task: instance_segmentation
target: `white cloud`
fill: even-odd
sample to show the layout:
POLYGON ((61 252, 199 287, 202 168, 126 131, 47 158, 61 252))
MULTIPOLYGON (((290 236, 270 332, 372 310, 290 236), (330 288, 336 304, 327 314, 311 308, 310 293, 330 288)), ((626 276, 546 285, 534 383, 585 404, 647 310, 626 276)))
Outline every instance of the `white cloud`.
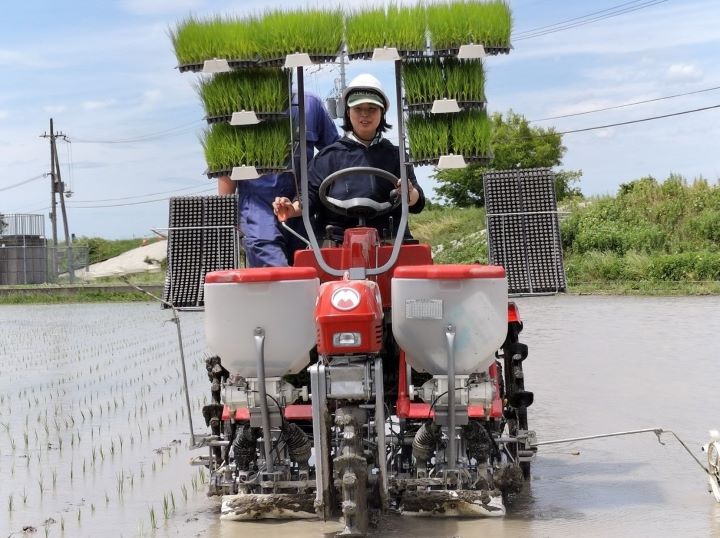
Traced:
POLYGON ((4 110, 0 109, 0 119, 3 119, 8 117, 9 116, 9 112, 6 110, 4 110))
POLYGON ((671 81, 688 82, 693 82, 701 80, 704 75, 703 71, 698 66, 690 64, 673 64, 666 70, 666 78, 671 81))
POLYGON ((101 101, 86 101, 81 104, 82 108, 87 111, 102 109, 108 108, 117 102, 113 99, 108 99, 101 101))
POLYGON ((58 114, 66 111, 68 106, 64 105, 48 105, 43 107, 44 111, 50 114, 58 114))

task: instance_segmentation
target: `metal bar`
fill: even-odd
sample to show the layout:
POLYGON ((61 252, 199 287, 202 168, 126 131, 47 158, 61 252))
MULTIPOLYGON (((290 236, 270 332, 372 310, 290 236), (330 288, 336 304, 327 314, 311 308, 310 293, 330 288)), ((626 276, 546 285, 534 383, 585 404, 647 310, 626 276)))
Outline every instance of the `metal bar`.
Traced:
POLYGON ((674 436, 675 438, 706 473, 709 474, 711 473, 690 450, 684 442, 672 431, 657 427, 651 428, 625 431, 571 438, 531 443, 531 446, 537 447, 538 446, 588 440, 602 438, 628 435, 651 432, 656 435, 660 444, 665 444, 660 440, 661 433, 668 433, 674 436))
POLYGON ((397 233, 390 256, 386 263, 378 268, 368 269, 367 275, 375 275, 385 273, 396 263, 407 227, 409 207, 408 203, 409 192, 407 172, 406 168, 404 119, 402 103, 402 60, 395 60, 395 78, 398 126, 398 146, 400 169, 401 191, 401 203, 402 211, 397 233))
POLYGON ((661 428, 646 428, 648 429, 633 430, 601 434, 579 437, 537 442, 532 444, 532 446, 541 446, 545 445, 556 444, 601 438, 635 434, 642 433, 652 432, 658 435, 666 431, 661 428))
POLYGON ((185 362, 184 350, 179 317, 178 312, 174 305, 151 293, 141 287, 130 282, 126 275, 122 278, 128 285, 160 302, 170 308, 173 313, 173 321, 176 325, 177 331, 183 378, 186 404, 187 406, 191 440, 191 447, 195 448, 195 439, 192 418, 192 409, 190 401, 189 392, 185 362))
POLYGON ((215 226, 198 226, 178 227, 156 228, 151 228, 151 232, 152 231, 159 235, 157 230, 165 230, 169 231, 182 230, 187 230, 210 229, 220 229, 235 228, 235 225, 217 225, 215 226))
POLYGON ((378 462, 381 480, 381 488, 380 492, 381 500, 381 507, 386 508, 387 490, 386 448, 385 425, 384 392, 383 375, 382 358, 379 357, 375 359, 374 369, 375 379, 375 426, 377 438, 378 462))
POLYGON ((307 367, 310 376, 311 390, 311 401, 313 436, 313 441, 315 461, 316 481, 316 506, 319 508, 324 508, 324 501, 323 494, 324 490, 323 477, 323 470, 324 462, 323 457, 321 429, 320 394, 319 370, 320 362, 307 367))
POLYGON ((543 211, 533 211, 511 212, 493 213, 489 213, 486 215, 490 217, 497 216, 515 216, 532 215, 555 214, 569 214, 571 213, 566 211, 550 210, 545 210, 543 211))
POLYGON ((264 348, 265 332, 262 327, 257 327, 254 331, 254 336, 256 347, 256 363, 258 383, 258 389, 260 401, 259 405, 261 412, 261 419, 263 431, 263 440, 264 452, 266 463, 266 470, 269 474, 273 472, 272 449, 272 438, 270 425, 270 421, 265 382, 264 348))
POLYGON ((456 394, 455 387, 455 362, 454 351, 455 327, 451 324, 446 327, 446 335, 448 358, 448 449, 449 457, 447 457, 449 469, 456 469, 457 451, 455 433, 455 425, 456 421, 455 410, 455 402, 456 394))

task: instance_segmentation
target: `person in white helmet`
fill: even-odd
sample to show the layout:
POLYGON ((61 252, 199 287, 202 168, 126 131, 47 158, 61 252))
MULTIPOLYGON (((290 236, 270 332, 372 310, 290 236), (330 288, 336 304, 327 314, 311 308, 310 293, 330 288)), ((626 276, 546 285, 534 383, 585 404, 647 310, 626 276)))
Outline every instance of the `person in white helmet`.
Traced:
MULTIPOLYGON (((318 191, 320 184, 328 175, 341 169, 358 166, 380 168, 400 177, 399 148, 383 137, 383 133, 391 126, 385 121, 390 102, 378 79, 366 73, 354 78, 343 92, 345 106, 343 128, 346 134, 341 139, 321 150, 311 162, 308 170, 310 214, 316 216, 315 227, 320 234, 330 229, 331 236, 326 239, 341 240, 344 229, 358 225, 357 219, 338 215, 330 211, 319 202, 318 191)), ((359 197, 367 197, 379 202, 388 201, 394 189, 388 182, 368 174, 356 174, 339 178, 326 195, 342 200, 359 197)), ((397 207, 394 211, 367 221, 366 225, 377 229, 381 238, 394 237, 400 220, 401 207, 397 207)), ((408 166, 409 210, 413 213, 419 213, 425 205, 425 196, 416 179, 412 167, 408 166)), ((279 221, 302 215, 299 199, 291 200, 285 197, 277 197, 272 205, 279 221)), ((410 232, 406 228, 405 239, 412 239, 410 232)))

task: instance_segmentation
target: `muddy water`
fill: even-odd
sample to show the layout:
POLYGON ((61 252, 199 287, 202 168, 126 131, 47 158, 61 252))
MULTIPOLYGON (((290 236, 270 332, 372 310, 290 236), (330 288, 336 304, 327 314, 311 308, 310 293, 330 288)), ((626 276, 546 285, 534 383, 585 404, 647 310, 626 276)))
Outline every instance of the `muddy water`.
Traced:
MULTIPOLYGON (((165 536, 199 536, 221 538, 245 536, 320 537, 337 530, 337 524, 310 521, 243 523, 217 521, 217 500, 205 498, 197 468, 188 467, 187 418, 184 414, 174 325, 165 322, 170 315, 151 305, 93 305, 41 307, 0 307, 0 537, 34 524, 40 536, 165 536), (163 510, 163 499, 172 494, 176 504, 163 510), (155 531, 149 509, 155 512, 155 531)), ((708 428, 720 427, 715 398, 720 377, 720 298, 677 298, 567 297, 519 298, 518 302, 526 326, 521 339, 531 347, 525 366, 527 388, 536 394, 528 417, 539 441, 653 427, 673 430, 702 461, 708 428)), ((541 447, 533 465, 531 485, 510 502, 506 519, 473 521, 386 517, 373 534, 398 537, 613 536, 720 536, 720 507, 707 492, 703 471, 672 436, 663 434, 661 446, 652 432, 638 435, 541 447)), ((208 391, 203 362, 202 314, 184 313, 183 322, 196 430, 204 430, 199 412, 208 391)))

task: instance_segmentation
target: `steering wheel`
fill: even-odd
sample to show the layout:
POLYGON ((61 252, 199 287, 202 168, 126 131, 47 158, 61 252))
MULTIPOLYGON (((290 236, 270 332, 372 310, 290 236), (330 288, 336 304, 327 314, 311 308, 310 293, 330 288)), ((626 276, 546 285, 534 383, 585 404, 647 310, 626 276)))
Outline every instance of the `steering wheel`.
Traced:
POLYGON ((345 200, 341 200, 327 196, 328 190, 339 178, 356 174, 371 174, 384 180, 391 184, 394 190, 397 186, 398 178, 393 174, 385 170, 372 167, 351 167, 336 171, 326 177, 319 186, 319 199, 330 211, 342 216, 355 217, 362 220, 374 218, 386 214, 398 207, 402 201, 400 196, 393 197, 391 192, 390 202, 378 202, 368 197, 358 197, 345 200))

